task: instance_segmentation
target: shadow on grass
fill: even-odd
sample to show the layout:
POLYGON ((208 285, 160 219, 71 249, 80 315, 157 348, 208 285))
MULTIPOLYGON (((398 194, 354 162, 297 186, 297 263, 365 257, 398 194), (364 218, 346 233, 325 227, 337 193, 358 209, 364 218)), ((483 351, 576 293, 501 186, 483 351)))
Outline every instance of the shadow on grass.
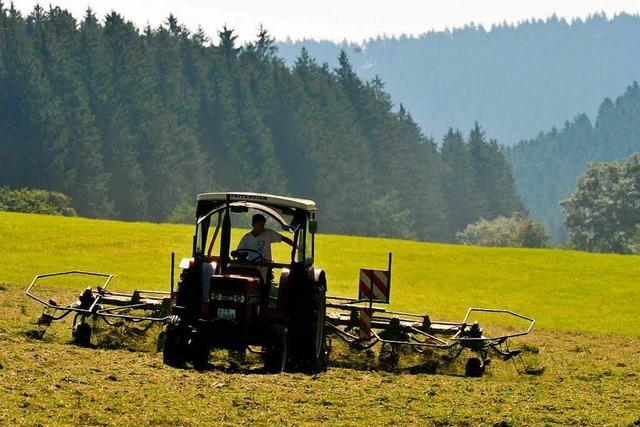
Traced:
MULTIPOLYGON (((365 350, 355 349, 343 342, 334 339, 329 357, 328 367, 347 369, 368 372, 383 372, 416 375, 443 375, 455 377, 464 377, 466 359, 475 355, 467 351, 451 350, 441 350, 426 348, 420 351, 407 347, 402 347, 395 353, 382 351, 378 348, 365 350)), ((158 323, 147 325, 123 321, 108 324, 102 320, 90 320, 91 330, 91 343, 88 348, 108 350, 125 350, 135 352, 155 352, 162 350, 162 325, 158 323)), ((203 372, 214 371, 232 374, 270 375, 265 370, 260 356, 249 352, 239 361, 227 356, 225 350, 216 350, 212 352, 208 365, 196 369, 203 372)), ((518 356, 519 361, 515 368, 518 373, 533 376, 544 375, 545 367, 539 365, 538 357, 539 349, 532 345, 524 343, 519 346, 522 356, 518 356)), ((51 342, 52 340, 36 323, 33 328, 21 332, 28 338, 51 342)), ((302 370, 287 370, 291 372, 305 372, 302 370)), ((73 339, 67 343, 75 344, 73 339)))

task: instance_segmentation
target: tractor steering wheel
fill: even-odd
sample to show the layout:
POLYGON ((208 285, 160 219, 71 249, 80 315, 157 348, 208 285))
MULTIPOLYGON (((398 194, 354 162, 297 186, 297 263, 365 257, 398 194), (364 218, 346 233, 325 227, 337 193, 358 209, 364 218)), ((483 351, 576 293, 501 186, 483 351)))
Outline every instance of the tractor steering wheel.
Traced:
POLYGON ((251 261, 268 261, 264 258, 263 254, 256 250, 243 248, 231 252, 231 256, 235 258, 235 260, 241 260, 241 258, 246 261, 248 257, 248 254, 243 254, 246 256, 241 256, 242 251, 243 252, 251 252, 256 254, 260 257, 259 258, 251 261))

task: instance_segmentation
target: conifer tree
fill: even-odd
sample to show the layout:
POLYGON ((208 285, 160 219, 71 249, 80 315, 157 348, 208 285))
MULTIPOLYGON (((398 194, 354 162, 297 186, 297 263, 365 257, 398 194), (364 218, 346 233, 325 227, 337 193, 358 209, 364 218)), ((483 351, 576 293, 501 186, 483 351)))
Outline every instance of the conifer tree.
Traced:
MULTIPOLYGON (((130 104, 138 90, 138 76, 128 67, 132 57, 139 56, 131 44, 131 37, 135 31, 131 24, 127 24, 120 15, 114 12, 106 16, 104 28, 101 32, 104 40, 104 60, 108 62, 109 74, 109 84, 101 87, 107 91, 101 97, 105 103, 99 110, 105 115, 98 119, 102 127, 101 131, 105 144, 105 163, 112 174, 110 189, 118 216, 124 219, 141 219, 146 218, 148 206, 148 195, 144 187, 145 176, 138 161, 138 155, 141 150, 135 136, 135 131, 131 116, 130 104)), ((93 62, 103 61, 103 58, 96 57, 93 62)))
POLYGON ((472 161, 461 132, 450 128, 443 140, 441 151, 444 170, 443 185, 443 193, 450 225, 452 233, 462 231, 469 224, 480 218, 480 214, 477 210, 479 192, 476 186, 472 161))
POLYGON ((76 21, 69 13, 58 8, 51 8, 47 13, 37 5, 29 19, 33 34, 34 47, 42 59, 43 70, 50 84, 53 94, 61 103, 65 126, 65 131, 68 138, 65 149, 66 154, 63 167, 64 181, 60 188, 73 199, 84 201, 76 207, 80 215, 110 215, 113 208, 107 188, 110 175, 104 172, 100 147, 100 139, 94 116, 89 107, 86 91, 79 77, 81 70, 73 60, 79 49, 79 39, 76 29, 76 21))
POLYGON ((2 39, 3 51, 4 74, 0 85, 1 121, 0 127, 3 131, 0 142, 0 158, 4 162, 0 176, 0 183, 15 187, 24 186, 46 189, 58 189, 64 185, 64 170, 67 136, 65 132, 64 121, 61 111, 62 107, 52 94, 49 83, 43 75, 42 66, 26 32, 26 22, 12 4, 8 10, 3 9, 0 17, 4 31, 2 39))

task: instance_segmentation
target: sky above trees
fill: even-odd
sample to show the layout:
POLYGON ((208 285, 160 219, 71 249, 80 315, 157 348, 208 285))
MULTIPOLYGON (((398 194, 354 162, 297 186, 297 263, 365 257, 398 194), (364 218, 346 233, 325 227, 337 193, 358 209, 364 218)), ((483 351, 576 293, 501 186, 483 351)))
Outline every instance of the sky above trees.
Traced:
POLYGON ((35 4, 58 6, 67 9, 76 16, 82 16, 85 9, 90 6, 100 18, 115 9, 139 27, 160 25, 171 12, 188 28, 195 29, 200 26, 211 36, 225 24, 237 30, 241 41, 251 40, 262 23, 275 38, 281 40, 307 38, 358 41, 379 35, 419 34, 423 32, 463 26, 471 22, 489 27, 493 24, 505 22, 513 23, 532 18, 545 18, 554 14, 569 19, 576 17, 582 18, 599 11, 611 16, 621 12, 640 13, 640 0, 462 0, 398 0, 391 2, 380 0, 329 0, 310 2, 295 0, 280 0, 268 2, 261 0, 240 0, 233 2, 225 2, 205 0, 182 0, 178 2, 167 0, 53 0, 46 1, 23 0, 14 0, 15 7, 28 14, 35 4))

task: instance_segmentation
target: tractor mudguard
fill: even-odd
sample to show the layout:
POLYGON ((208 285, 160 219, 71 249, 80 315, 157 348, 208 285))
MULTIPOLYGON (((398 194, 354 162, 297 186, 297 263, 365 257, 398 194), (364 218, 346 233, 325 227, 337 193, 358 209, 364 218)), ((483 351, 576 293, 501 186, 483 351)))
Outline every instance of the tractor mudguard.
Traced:
POLYGON ((327 291, 326 276, 324 270, 314 267, 314 268, 307 270, 305 275, 307 280, 313 283, 317 284, 322 287, 325 292, 327 291))

